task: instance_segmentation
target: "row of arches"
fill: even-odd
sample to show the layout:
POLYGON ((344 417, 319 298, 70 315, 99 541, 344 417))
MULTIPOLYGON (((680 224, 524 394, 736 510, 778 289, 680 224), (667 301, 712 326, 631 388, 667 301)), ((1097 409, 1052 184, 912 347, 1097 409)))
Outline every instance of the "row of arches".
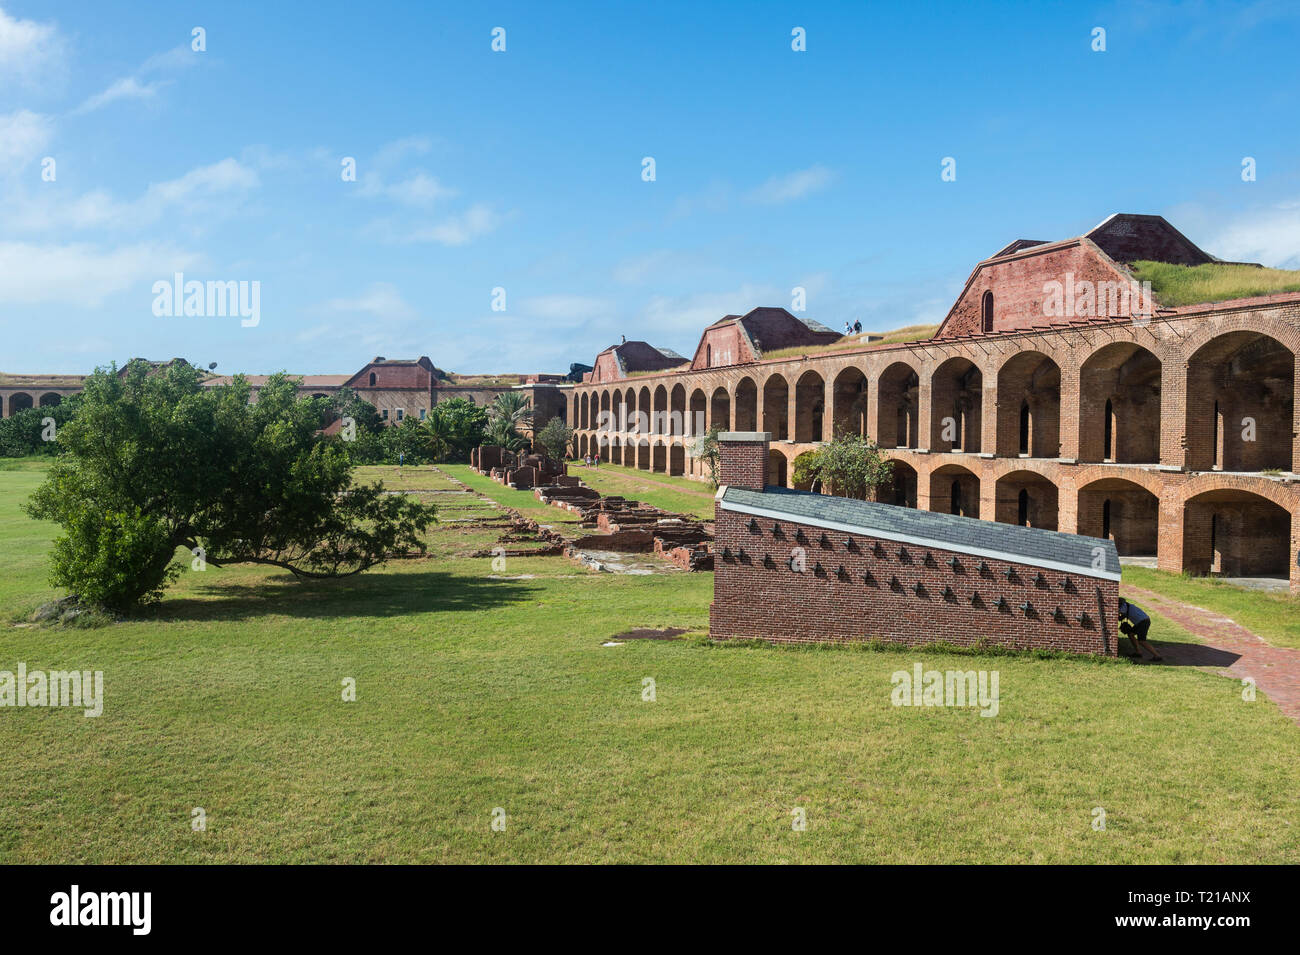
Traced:
POLYGON ((1040 351, 1021 351, 988 370, 964 355, 947 358, 923 379, 914 357, 901 358, 880 369, 873 382, 863 369, 849 364, 828 380, 816 369, 793 376, 774 371, 761 378, 745 373, 730 388, 690 389, 684 383, 631 386, 582 393, 574 403, 575 429, 633 432, 641 413, 640 433, 669 436, 697 434, 716 424, 735 431, 767 430, 774 441, 819 442, 844 432, 873 437, 882 448, 992 454, 1001 457, 1060 458, 1064 423, 1078 443, 1072 452, 1078 461, 1159 465, 1164 447, 1185 447, 1183 466, 1189 470, 1259 471, 1292 469, 1295 363, 1293 351, 1263 332, 1242 330, 1216 336, 1193 351, 1174 395, 1166 396, 1169 371, 1153 351, 1132 341, 1111 342, 1096 349, 1070 374, 1077 375, 1077 404, 1063 408, 1064 372, 1056 360, 1040 351), (1163 434, 1172 425, 1183 430, 1181 446, 1163 434))
POLYGON ((6 395, 0 395, 0 417, 8 417, 33 407, 48 407, 60 404, 63 396, 56 392, 50 392, 42 393, 34 397, 33 393, 21 392, 16 392, 6 395))
MULTIPOLYGON (((984 480, 972 470, 957 464, 943 464, 921 479, 916 469, 906 462, 894 458, 892 483, 877 489, 876 500, 907 507, 925 506, 932 511, 1050 530, 1061 530, 1114 541, 1120 557, 1158 557, 1160 550, 1160 499, 1150 486, 1119 477, 1095 478, 1074 491, 1065 491, 1043 473, 1023 469, 1010 471, 993 480, 992 494, 986 498, 984 480), (1063 521, 1063 494, 1075 494, 1073 514, 1063 521)), ((1290 572, 1291 514, 1286 508, 1264 496, 1240 489, 1218 488, 1190 495, 1182 505, 1181 553, 1170 563, 1187 572, 1200 575, 1287 578, 1290 572)), ((768 483, 787 487, 801 456, 790 459, 777 448, 769 449, 768 483)), ((816 484, 796 484, 800 489, 820 491, 816 484)))

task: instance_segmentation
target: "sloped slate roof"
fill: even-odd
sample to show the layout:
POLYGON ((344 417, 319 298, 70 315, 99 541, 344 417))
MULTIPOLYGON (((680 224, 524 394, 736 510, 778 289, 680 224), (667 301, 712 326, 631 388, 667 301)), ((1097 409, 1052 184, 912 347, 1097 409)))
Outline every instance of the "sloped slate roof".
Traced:
POLYGON ((884 504, 774 487, 761 492, 735 487, 726 487, 719 500, 724 509, 763 516, 784 517, 802 523, 893 540, 1103 578, 1119 580, 1120 564, 1113 541, 884 504), (1100 547, 1105 569, 1093 569, 1094 549, 1100 547))

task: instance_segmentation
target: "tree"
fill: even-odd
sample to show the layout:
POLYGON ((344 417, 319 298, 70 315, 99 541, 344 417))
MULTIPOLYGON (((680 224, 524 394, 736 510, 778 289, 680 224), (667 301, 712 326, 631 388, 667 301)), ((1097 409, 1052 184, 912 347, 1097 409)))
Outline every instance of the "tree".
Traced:
POLYGON ((59 404, 25 409, 0 420, 0 457, 18 457, 37 454, 52 455, 58 453, 57 432, 73 417, 80 402, 80 395, 75 394, 62 399, 59 404))
POLYGON ((472 450, 483 443, 488 420, 487 410, 463 398, 453 398, 435 405, 425 422, 431 447, 442 452, 433 460, 468 461, 472 450))
POLYGON ((561 417, 553 417, 537 434, 535 441, 552 457, 561 460, 565 457, 574 433, 573 429, 567 425, 561 417))
POLYGON ((521 428, 531 427, 533 420, 533 414, 528 396, 519 391, 507 391, 496 396, 487 408, 488 420, 486 439, 490 443, 516 451, 527 443, 520 433, 521 428))
POLYGON ((123 614, 159 598, 181 569, 174 559, 180 546, 212 566, 249 562, 282 568, 300 577, 325 578, 356 574, 395 556, 425 551, 423 534, 435 519, 435 508, 402 495, 388 495, 381 484, 353 485, 349 456, 339 443, 320 438, 319 402, 297 399, 296 381, 281 373, 270 377, 251 406, 249 384, 240 376, 228 385, 204 388, 194 367, 178 363, 158 372, 139 362, 119 375, 116 368, 98 369, 86 380, 80 409, 57 434, 61 453, 25 507, 30 515, 62 525, 51 555, 51 581, 71 591, 80 601, 123 614))
POLYGON ((709 482, 715 489, 718 485, 718 467, 720 452, 718 440, 718 436, 724 429, 719 425, 715 425, 707 433, 697 436, 690 446, 689 452, 692 456, 705 462, 709 470, 709 482))
POLYGON ((842 433, 833 440, 798 458, 795 465, 794 479, 797 484, 819 481, 836 496, 864 499, 877 487, 889 480, 892 474, 892 463, 882 457, 874 441, 852 433, 842 433))

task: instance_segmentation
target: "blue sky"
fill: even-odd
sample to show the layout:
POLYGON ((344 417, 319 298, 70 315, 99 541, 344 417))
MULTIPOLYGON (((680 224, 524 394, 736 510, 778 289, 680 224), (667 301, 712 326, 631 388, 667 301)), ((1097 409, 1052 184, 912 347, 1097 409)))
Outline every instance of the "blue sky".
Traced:
POLYGON ((807 288, 807 316, 839 329, 849 319, 879 330, 941 319, 975 262, 1013 239, 1075 236, 1115 211, 1161 213, 1211 253, 1300 268, 1300 84, 1296 64, 1299 12, 1286 2, 1227 4, 867 4, 657 3, 647 4, 217 3, 0 1, 0 372, 78 372, 133 356, 182 357, 230 372, 348 373, 370 358, 427 356, 458 373, 564 371, 626 335, 690 353, 707 322, 760 305, 790 305, 792 287, 807 288), (156 317, 152 286, 180 270, 187 279, 260 282, 261 318, 255 328, 228 317, 156 317), (357 182, 342 181, 342 158, 356 159, 357 182), (943 157, 956 159, 956 181, 940 180, 943 157), (1255 158, 1258 179, 1242 182, 1242 158, 1255 158), (805 28, 807 51, 791 50, 792 28, 805 28), (491 50, 493 27, 505 28, 506 52, 491 50), (1105 29, 1106 51, 1092 51, 1094 27, 1105 29), (655 182, 641 178, 645 156, 655 157, 655 182), (192 28, 204 28, 206 50, 192 50, 192 28), (490 308, 496 287, 506 290, 506 311, 490 308), (55 181, 42 179, 45 159, 54 159, 55 181))

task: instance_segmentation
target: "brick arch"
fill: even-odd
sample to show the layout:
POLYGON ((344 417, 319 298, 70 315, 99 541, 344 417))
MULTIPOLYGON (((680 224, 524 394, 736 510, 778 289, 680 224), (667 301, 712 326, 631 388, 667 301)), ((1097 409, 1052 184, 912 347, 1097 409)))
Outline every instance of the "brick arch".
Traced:
POLYGON ((888 364, 875 379, 876 439, 881 448, 919 448, 919 401, 921 377, 916 364, 899 358, 888 364))
POLYGON ((790 391, 789 382, 784 375, 778 372, 773 372, 764 379, 761 395, 763 418, 760 429, 771 434, 773 440, 784 440, 789 437, 788 430, 790 391))
POLYGON ((1276 504, 1289 512, 1300 510, 1300 497, 1277 482, 1239 475, 1204 473, 1193 477, 1180 487, 1174 500, 1179 507, 1184 507, 1194 498, 1207 493, 1218 491, 1232 491, 1252 494, 1276 504))
POLYGON ((981 480, 979 474, 962 464, 952 463, 940 463, 924 476, 928 488, 929 510, 939 513, 955 514, 961 516, 980 517, 981 480))
POLYGON ((1171 353, 1183 361, 1189 361, 1197 351, 1214 339, 1233 332, 1243 331, 1254 332, 1275 339, 1294 354, 1300 355, 1300 329, 1273 318, 1269 319, 1248 313, 1227 316, 1216 316, 1216 322, 1193 327, 1193 331, 1185 338, 1170 343, 1171 353))
POLYGON ((1189 470, 1257 471, 1274 468, 1288 470, 1293 466, 1294 438, 1297 427, 1295 396, 1296 350, 1283 341, 1295 336, 1247 328, 1220 328, 1195 349, 1187 352, 1185 394, 1185 463, 1189 470), (1251 434, 1244 428, 1249 420, 1251 434))
POLYGON ((865 371, 856 364, 848 363, 839 367, 835 374, 827 379, 832 382, 832 438, 842 433, 854 434, 865 437, 869 432, 869 378, 865 371))
POLYGON ((1021 467, 1008 470, 994 481, 994 510, 993 519, 1003 523, 1018 524, 1050 530, 1058 530, 1059 522, 1060 489, 1056 480, 1036 468, 1021 467))
POLYGON ((794 396, 795 412, 794 441, 801 443, 822 441, 827 413, 824 403, 825 381, 822 375, 814 369, 808 369, 797 379, 794 396))
POLYGON ((1059 456, 1061 412, 1062 363, 1050 352, 1031 349, 1015 353, 1001 362, 997 372, 997 442, 995 453, 1003 457, 1016 457, 1023 452, 1034 458, 1055 458, 1059 456))
MULTIPOLYGON (((1109 474, 1102 474, 1077 486, 1075 494, 1075 533, 1113 541, 1120 556, 1156 556, 1159 549, 1161 499, 1163 489, 1158 478, 1145 477, 1138 473, 1117 474, 1112 468, 1109 474)), ((1102 473, 1104 468, 1088 469, 1102 473)))
POLYGON ((1289 577, 1294 592, 1297 580, 1294 556, 1297 548, 1295 510, 1284 491, 1270 482, 1251 481, 1229 475, 1216 482, 1215 475, 1204 475, 1188 482, 1181 500, 1181 570, 1194 574, 1260 577, 1289 577))
POLYGON ((1063 490, 1068 486, 1076 492, 1086 490, 1089 486, 1105 480, 1122 480, 1148 491, 1158 499, 1163 498, 1167 485, 1166 481, 1160 474, 1140 469, 1126 469, 1120 470, 1102 465, 1096 465, 1089 467, 1083 467, 1066 474, 1061 486, 1063 490))
POLYGON ((928 374, 931 390, 931 414, 929 446, 933 451, 959 450, 972 453, 981 451, 984 374, 980 365, 969 356, 957 354, 945 358, 928 374))
POLYGON ((687 388, 679 381, 669 391, 669 419, 664 432, 673 435, 681 435, 685 433, 685 419, 687 411, 687 388))
POLYGON ((1134 341, 1117 341, 1100 345, 1085 357, 1079 367, 1078 460, 1093 462, 1107 460, 1119 463, 1158 463, 1160 459, 1164 362, 1156 352, 1134 341))
POLYGON ((748 375, 741 375, 730 391, 730 399, 734 429, 738 431, 758 431, 760 427, 758 419, 758 405, 759 391, 756 380, 748 375))

